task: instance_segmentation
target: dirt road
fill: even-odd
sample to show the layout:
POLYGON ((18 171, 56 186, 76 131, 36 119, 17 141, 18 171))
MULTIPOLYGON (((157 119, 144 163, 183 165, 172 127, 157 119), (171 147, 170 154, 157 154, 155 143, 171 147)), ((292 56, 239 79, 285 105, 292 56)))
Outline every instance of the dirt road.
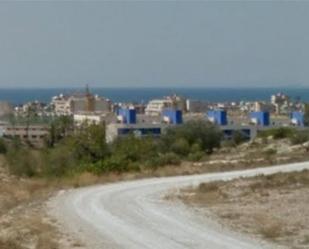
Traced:
POLYGON ((216 173, 200 175, 148 179, 128 182, 121 182, 113 184, 102 185, 62 192, 50 200, 48 207, 49 213, 58 220, 62 228, 79 238, 85 248, 94 249, 118 249, 122 248, 129 249, 186 249, 190 248, 199 249, 246 249, 277 248, 273 245, 268 245, 264 242, 258 241, 252 238, 248 238, 225 229, 210 221, 203 219, 180 203, 175 203, 162 199, 168 191, 205 182, 217 180, 228 180, 240 177, 248 177, 263 174, 270 174, 281 172, 299 171, 305 169, 309 169, 309 163, 298 163, 272 167, 222 173, 216 173))

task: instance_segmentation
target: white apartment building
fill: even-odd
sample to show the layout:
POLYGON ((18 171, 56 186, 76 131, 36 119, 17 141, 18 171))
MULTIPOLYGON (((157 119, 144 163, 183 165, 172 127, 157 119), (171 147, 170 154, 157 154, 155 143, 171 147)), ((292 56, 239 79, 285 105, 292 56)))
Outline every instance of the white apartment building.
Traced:
POLYGON ((110 100, 96 95, 86 94, 81 94, 77 95, 77 94, 70 96, 66 96, 62 94, 58 96, 53 97, 51 103, 54 107, 55 114, 60 116, 61 115, 71 115, 79 113, 106 113, 111 111, 112 104, 110 100))
POLYGON ((151 116, 156 116, 160 115, 163 109, 171 106, 172 105, 172 101, 168 99, 155 99, 150 101, 149 101, 145 109, 145 114, 151 116))

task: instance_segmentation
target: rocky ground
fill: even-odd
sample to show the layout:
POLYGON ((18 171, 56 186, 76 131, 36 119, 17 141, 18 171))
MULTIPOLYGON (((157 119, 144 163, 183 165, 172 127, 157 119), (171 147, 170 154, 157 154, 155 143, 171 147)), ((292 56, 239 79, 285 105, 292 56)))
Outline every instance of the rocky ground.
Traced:
POLYGON ((195 174, 210 172, 233 170, 291 162, 301 161, 309 159, 307 152, 307 145, 292 146, 286 141, 275 141, 271 139, 259 139, 254 142, 244 144, 237 147, 226 146, 200 162, 184 162, 179 166, 172 166, 162 167, 155 170, 144 170, 141 172, 137 172, 122 174, 108 174, 100 177, 85 173, 74 178, 57 180, 39 179, 25 179, 12 176, 6 170, 4 158, 0 157, 0 249, 50 249, 65 248, 69 249, 83 247, 78 241, 71 240, 69 236, 64 234, 60 233, 54 221, 49 219, 45 212, 45 204, 47 199, 61 189, 66 188, 79 187, 93 184, 157 176, 165 176, 195 174))
POLYGON ((38 179, 22 179, 10 175, 5 168, 4 162, 5 162, 4 158, 0 158, 0 229, 0 249, 47 249, 74 248, 70 246, 77 242, 70 241, 69 237, 59 233, 53 221, 48 218, 45 212, 45 202, 54 192, 57 189, 54 184, 46 180, 38 179))
POLYGON ((282 173, 271 176, 260 176, 249 179, 240 179, 227 182, 217 182, 201 184, 198 188, 185 189, 182 193, 175 196, 182 200, 187 204, 208 217, 214 219, 223 225, 237 231, 260 237, 260 238, 272 241, 289 249, 302 249, 309 248, 309 171, 294 173, 282 173))

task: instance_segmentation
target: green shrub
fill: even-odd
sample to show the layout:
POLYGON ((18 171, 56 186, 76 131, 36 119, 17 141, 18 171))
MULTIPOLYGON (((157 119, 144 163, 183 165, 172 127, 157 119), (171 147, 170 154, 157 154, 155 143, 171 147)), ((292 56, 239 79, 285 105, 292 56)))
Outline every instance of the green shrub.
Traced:
POLYGON ((297 144, 301 144, 306 142, 309 141, 309 132, 307 131, 298 131, 292 136, 291 136, 290 140, 292 144, 296 145, 297 144))
POLYGON ((145 160, 144 164, 146 167, 155 168, 162 166, 169 165, 179 165, 181 162, 179 156, 172 152, 168 152, 168 153, 158 155, 157 157, 149 158, 146 162, 145 160))
POLYGON ((231 140, 223 140, 221 143, 221 147, 224 148, 230 148, 235 147, 235 145, 233 141, 231 140))
POLYGON ((162 135, 161 141, 162 147, 162 151, 169 151, 174 143, 179 139, 183 139, 187 141, 190 147, 191 145, 198 144, 201 150, 211 154, 215 148, 219 148, 221 143, 222 133, 218 127, 208 122, 201 120, 192 120, 179 126, 169 128, 163 136, 162 135))
POLYGON ((0 154, 6 154, 7 152, 7 146, 6 142, 2 139, 0 139, 0 154))
POLYGON ((45 142, 46 142, 47 147, 53 147, 59 142, 64 139, 70 134, 73 132, 73 126, 74 122, 72 117, 70 116, 60 116, 53 120, 51 124, 50 125, 49 136, 47 137, 45 142))
POLYGON ((236 146, 237 146, 247 141, 248 141, 248 140, 244 134, 240 131, 235 131, 233 134, 232 138, 231 140, 235 147, 236 146))
POLYGON ((200 151, 198 151, 196 152, 190 153, 188 156, 188 160, 194 162, 200 161, 205 155, 206 154, 200 151))
POLYGON ((274 155, 277 154, 277 150, 272 148, 268 149, 264 151, 265 156, 269 157, 274 155))
POLYGON ((29 149, 25 148, 20 148, 22 149, 14 150, 9 150, 7 154, 8 166, 10 172, 18 176, 24 176, 31 177, 37 174, 38 172, 36 165, 37 167, 37 159, 29 149))
POLYGON ((172 151, 177 154, 182 156, 186 156, 190 151, 190 146, 186 139, 182 138, 179 138, 172 144, 171 149, 172 151))
POLYGON ((150 157, 156 156, 157 154, 157 150, 158 150, 156 142, 153 138, 150 137, 146 138, 139 138, 132 135, 130 135, 130 136, 122 138, 118 138, 111 146, 111 150, 112 154, 115 154, 124 156, 127 160, 132 161, 141 161, 145 160, 150 157))
POLYGON ((309 104, 307 103, 305 103, 304 110, 305 108, 304 113, 304 122, 305 126, 309 126, 309 104))
MULTIPOLYGON (((206 153, 210 153, 216 148, 220 146, 221 138, 222 134, 218 127, 204 121, 191 121, 183 125, 171 127, 161 138, 143 137, 136 137, 132 135, 116 139, 113 143, 107 144, 105 140, 105 126, 93 125, 83 127, 72 132, 72 121, 69 117, 68 119, 58 119, 52 124, 50 134, 45 148, 36 151, 35 153, 31 153, 33 150, 24 145, 18 140, 13 140, 7 154, 8 161, 10 165, 11 171, 18 175, 32 176, 37 174, 52 177, 60 177, 88 171, 98 174, 114 171, 115 172, 138 171, 141 166, 152 167, 158 167, 166 165, 179 165, 182 158, 187 158, 192 161, 197 161, 204 157, 206 153)), ((6 150, 5 144, 0 141, 0 152, 4 153, 6 150)))
POLYGON ((170 152, 165 154, 160 155, 161 164, 162 166, 165 165, 169 164, 172 165, 178 165, 182 162, 181 161, 178 155, 174 153, 170 152))
POLYGON ((43 167, 43 171, 42 173, 47 176, 54 176, 58 177, 63 176, 79 168, 81 162, 75 159, 72 151, 69 147, 62 145, 58 145, 53 148, 45 152, 42 151, 44 158, 45 163, 43 167))
POLYGON ((102 172, 111 172, 109 171, 123 172, 128 171, 130 162, 126 157, 125 155, 119 155, 113 154, 112 156, 100 162, 99 161, 101 168, 102 172))
POLYGON ((190 153, 202 152, 202 149, 200 145, 201 144, 195 143, 191 146, 190 153))
POLYGON ((271 136, 275 139, 279 139, 290 138, 295 134, 295 130, 294 128, 284 127, 278 127, 280 128, 275 128, 263 131, 260 133, 260 137, 266 137, 271 136))

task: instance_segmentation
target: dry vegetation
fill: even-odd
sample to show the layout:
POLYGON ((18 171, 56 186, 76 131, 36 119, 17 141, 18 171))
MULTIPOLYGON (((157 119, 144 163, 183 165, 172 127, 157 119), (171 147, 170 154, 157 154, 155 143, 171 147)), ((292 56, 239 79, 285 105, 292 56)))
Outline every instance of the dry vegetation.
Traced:
POLYGON ((8 174, 3 166, 4 162, 4 158, 0 158, 1 163, 0 170, 0 249, 47 249, 74 248, 75 241, 70 241, 70 238, 60 234, 55 227, 53 221, 46 218, 47 217, 44 210, 45 201, 48 199, 55 190, 59 189, 57 182, 44 179, 27 179, 17 178, 8 174))
MULTIPOLYGON (((85 172, 73 176, 57 178, 19 178, 10 176, 4 168, 5 160, 0 157, 0 249, 57 249, 63 248, 70 249, 83 247, 78 241, 71 240, 69 236, 60 234, 56 228, 54 221, 48 220, 44 210, 45 201, 58 190, 67 188, 87 186, 92 184, 112 182, 123 180, 129 180, 157 176, 157 177, 179 175, 194 174, 219 171, 234 170, 290 162, 300 161, 309 159, 305 146, 292 149, 287 147, 289 151, 282 149, 275 151, 269 146, 273 146, 274 141, 266 141, 264 140, 242 145, 238 147, 231 146, 225 147, 199 162, 183 162, 179 165, 172 165, 150 169, 144 168, 138 171, 123 173, 117 173, 113 172, 104 174, 100 176, 85 172)), ((273 217, 267 217, 262 215, 265 211, 261 210, 256 216, 252 218, 254 223, 260 222, 260 233, 265 234, 266 237, 280 238, 280 234, 284 232, 279 230, 281 220, 273 217)), ((206 201, 211 206, 216 207, 219 201, 225 202, 230 199, 226 192, 218 188, 217 184, 209 185, 201 186, 199 192, 208 192, 207 196, 200 194, 199 199, 206 201)), ((237 220, 240 216, 241 212, 230 212, 222 208, 223 212, 218 214, 225 219, 237 220)), ((309 236, 302 235, 302 243, 309 243, 309 236)), ((231 205, 227 201, 224 207, 231 205)), ((265 198, 269 195, 265 192, 265 198)), ((241 198, 238 195, 234 198, 241 198)))
POLYGON ((309 171, 292 173, 281 173, 269 176, 260 176, 249 179, 240 179, 227 182, 222 181, 202 184, 196 189, 188 189, 184 190, 183 195, 178 196, 186 203, 195 207, 206 215, 216 219, 221 223, 239 231, 255 235, 282 245, 290 249, 302 249, 309 248, 309 171))

